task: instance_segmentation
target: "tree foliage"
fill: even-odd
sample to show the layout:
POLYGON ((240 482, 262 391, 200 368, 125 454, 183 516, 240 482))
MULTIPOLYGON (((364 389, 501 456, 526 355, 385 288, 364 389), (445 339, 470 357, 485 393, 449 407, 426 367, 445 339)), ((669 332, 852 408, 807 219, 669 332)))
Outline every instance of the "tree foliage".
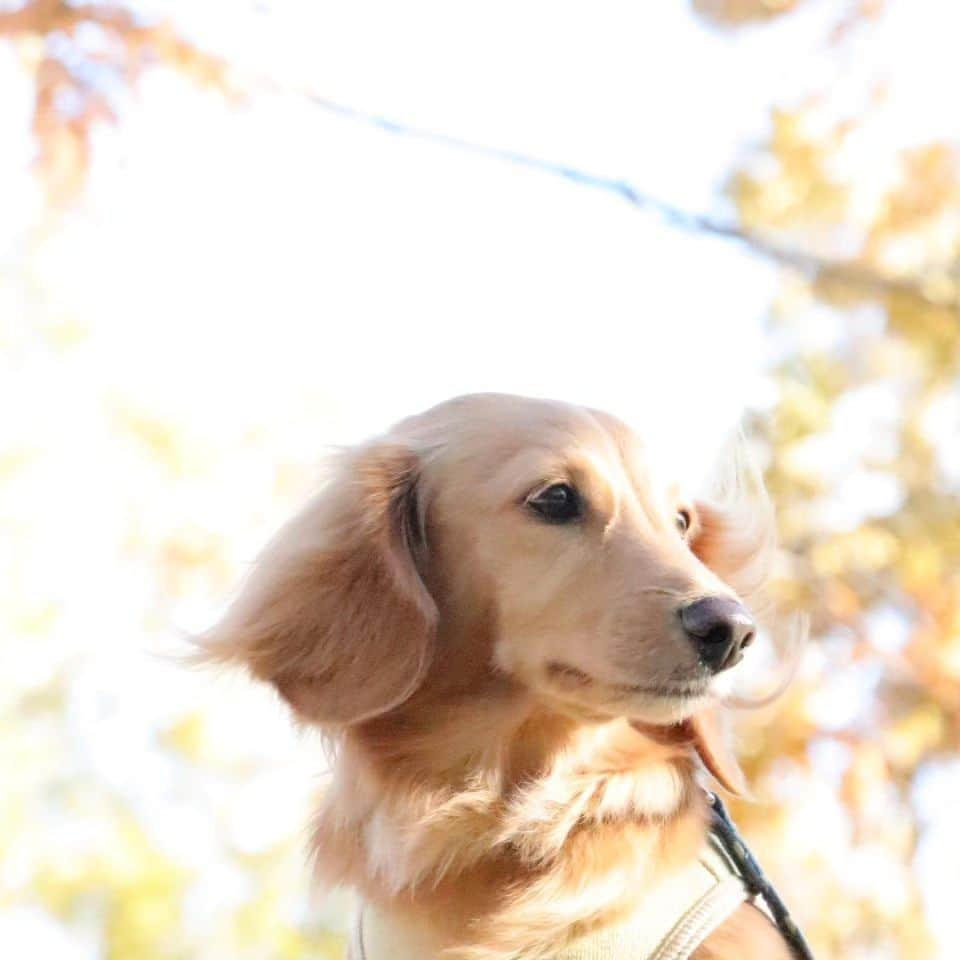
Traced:
MULTIPOLYGON (((848 849, 821 849, 816 834, 809 837, 802 877, 793 890, 825 956, 854 956, 857 949, 880 948, 910 959, 929 955, 931 948, 912 864, 923 827, 916 805, 916 786, 938 762, 955 756, 960 744, 960 472, 951 451, 960 443, 960 151, 952 142, 878 144, 870 129, 883 108, 882 95, 856 116, 841 116, 828 89, 773 111, 767 140, 730 180, 729 189, 745 226, 794 245, 852 258, 867 269, 913 277, 938 298, 936 303, 898 291, 866 291, 822 277, 786 276, 770 324, 781 359, 776 368, 777 402, 767 426, 768 476, 790 562, 782 583, 783 602, 811 616, 814 649, 782 709, 747 730, 752 777, 761 784, 783 776, 785 761, 802 771, 793 804, 800 810, 822 770, 817 757, 833 756, 833 794, 844 812, 848 849), (873 857, 890 896, 862 882, 858 890, 835 864, 873 857)), ((761 837, 786 876, 797 869, 782 853, 782 816, 762 807, 742 807, 739 815, 761 837)))
POLYGON ((126 4, 112 2, 98 3, 73 3, 68 0, 29 0, 17 9, 0 12, 0 37, 15 45, 23 65, 33 78, 34 93, 33 126, 37 148, 36 168, 52 204, 60 206, 74 199, 83 184, 91 161, 91 137, 98 124, 117 122, 117 102, 137 85, 145 69, 158 65, 172 68, 205 86, 226 89, 229 71, 225 61, 190 42, 168 21, 145 20, 126 4))
POLYGON ((723 28, 734 28, 752 24, 763 23, 789 12, 797 7, 803 0, 693 0, 693 5, 699 16, 712 25, 723 28))

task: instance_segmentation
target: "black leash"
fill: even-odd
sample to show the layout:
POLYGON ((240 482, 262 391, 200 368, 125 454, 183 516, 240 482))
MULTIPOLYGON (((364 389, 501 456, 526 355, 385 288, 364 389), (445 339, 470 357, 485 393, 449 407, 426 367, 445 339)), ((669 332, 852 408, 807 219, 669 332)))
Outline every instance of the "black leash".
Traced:
POLYGON ((787 909, 783 901, 753 856, 727 812, 720 798, 715 793, 707 792, 707 797, 712 809, 713 820, 711 830, 741 875, 747 888, 752 894, 762 897, 773 917, 775 923, 788 944, 794 956, 800 960, 814 960, 813 954, 803 935, 787 909))

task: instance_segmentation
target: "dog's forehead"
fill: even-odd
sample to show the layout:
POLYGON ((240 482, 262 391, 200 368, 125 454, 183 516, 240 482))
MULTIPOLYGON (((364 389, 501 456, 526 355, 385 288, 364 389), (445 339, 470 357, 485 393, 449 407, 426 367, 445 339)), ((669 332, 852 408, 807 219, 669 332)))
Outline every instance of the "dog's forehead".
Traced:
POLYGON ((626 484, 636 489, 668 489, 669 479, 657 475, 643 440, 624 422, 606 412, 562 402, 492 394, 459 397, 401 424, 423 455, 427 472, 440 482, 444 476, 461 470, 461 482, 471 478, 497 482, 497 486, 533 482, 574 469, 601 475, 612 488, 626 484))
POLYGON ((439 460, 457 462, 467 459, 484 461, 492 467, 516 456, 529 452, 539 452, 559 456, 569 451, 588 451, 599 457, 619 458, 621 451, 639 446, 639 441, 626 426, 609 415, 571 404, 555 401, 491 394, 482 394, 458 398, 436 407, 401 425, 409 430, 423 452, 435 451, 439 460))

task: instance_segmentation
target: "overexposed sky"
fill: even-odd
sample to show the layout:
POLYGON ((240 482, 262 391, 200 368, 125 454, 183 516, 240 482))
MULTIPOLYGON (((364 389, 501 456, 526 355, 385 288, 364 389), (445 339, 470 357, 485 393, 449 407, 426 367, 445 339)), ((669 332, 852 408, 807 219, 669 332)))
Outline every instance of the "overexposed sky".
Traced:
MULTIPOLYGON (((137 391, 162 393, 174 375, 185 405, 198 393, 216 414, 250 401, 281 411, 306 384, 327 396, 337 413, 336 439, 350 439, 454 393, 491 389, 550 395, 602 405, 653 429, 673 418, 670 435, 712 435, 733 425, 745 405, 762 400, 763 322, 775 281, 771 269, 734 245, 672 231, 616 199, 500 163, 396 137, 325 114, 294 97, 266 97, 235 111, 166 73, 148 75, 140 100, 122 102, 122 127, 99 136, 91 189, 69 231, 48 250, 44 268, 57 294, 109 344, 99 362, 121 367, 137 391)), ((626 178, 646 191, 690 210, 725 212, 721 188, 732 164, 766 128, 770 105, 806 91, 838 69, 822 50, 833 11, 823 3, 777 27, 724 35, 703 27, 683 2, 647 7, 633 3, 495 3, 284 2, 243 7, 208 1, 138 5, 148 13, 172 14, 198 42, 228 55, 240 68, 428 128, 626 178)), ((943 29, 924 29, 918 4, 893 4, 888 24, 863 49, 861 68, 840 73, 855 99, 862 75, 902 65, 910 33, 939 50, 943 29)), ((2 65, 15 147, 6 159, 21 175, 4 179, 13 194, 6 246, 32 208, 24 182, 26 85, 10 61, 2 65)), ((917 78, 931 57, 912 55, 901 73, 916 105, 917 78)), ((683 454, 696 462, 697 438, 683 454)), ((900 120, 918 125, 916 108, 900 120)))

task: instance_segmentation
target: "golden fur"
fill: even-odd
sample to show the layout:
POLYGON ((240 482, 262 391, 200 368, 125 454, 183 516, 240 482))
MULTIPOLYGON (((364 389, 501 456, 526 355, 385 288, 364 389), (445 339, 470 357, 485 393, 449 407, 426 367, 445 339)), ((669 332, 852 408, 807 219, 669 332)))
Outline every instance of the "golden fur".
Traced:
MULTIPOLYGON (((428 928, 450 959, 483 960, 547 957, 575 937, 628 914, 658 879, 695 857, 704 840, 705 804, 695 779, 696 752, 729 787, 737 786, 737 769, 715 733, 714 697, 676 620, 679 604, 709 594, 746 597, 761 587, 772 540, 769 511, 762 500, 739 516, 713 505, 687 503, 657 477, 640 442, 622 423, 603 413, 559 403, 495 395, 458 398, 399 424, 387 436, 343 454, 326 488, 274 539, 224 620, 202 640, 206 657, 245 665, 255 676, 274 685, 301 720, 327 730, 335 746, 333 778, 312 830, 317 871, 326 881, 351 886, 382 909, 428 928), (544 524, 525 505, 531 493, 553 481, 574 484, 590 506, 582 521, 568 525, 544 524), (674 524, 680 506, 692 517, 685 537, 674 524)), ((776 960, 787 953, 762 914, 745 907, 701 949, 701 957, 776 960)))

